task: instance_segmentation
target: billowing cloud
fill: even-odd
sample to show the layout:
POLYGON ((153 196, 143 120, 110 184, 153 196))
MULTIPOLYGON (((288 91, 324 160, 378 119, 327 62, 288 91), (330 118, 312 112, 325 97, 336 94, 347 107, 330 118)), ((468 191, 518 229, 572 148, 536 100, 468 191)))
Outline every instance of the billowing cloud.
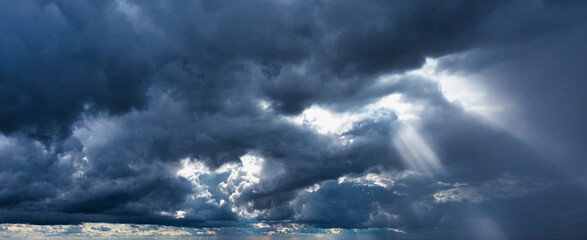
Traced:
POLYGON ((585 179, 585 82, 586 5, 582 2, 436 1, 246 1, 90 1, 28 0, 15 2, 0 1, 0 113, 0 208, 1 236, 17 238, 16 232, 45 232, 43 236, 23 235, 19 237, 123 237, 127 235, 240 235, 327 234, 343 238, 366 232, 386 238, 397 236, 412 238, 581 238, 587 236, 582 227, 587 221, 582 203, 587 199, 585 179))

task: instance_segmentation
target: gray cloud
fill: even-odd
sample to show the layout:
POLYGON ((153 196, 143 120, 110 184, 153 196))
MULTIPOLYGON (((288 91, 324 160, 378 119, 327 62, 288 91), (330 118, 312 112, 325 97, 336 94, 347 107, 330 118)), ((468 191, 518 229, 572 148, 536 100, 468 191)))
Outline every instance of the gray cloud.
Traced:
POLYGON ((199 1, 126 1, 37 1, 1 2, 0 54, 0 223, 77 224, 84 222, 132 223, 198 227, 249 227, 254 223, 306 225, 321 228, 383 228, 404 229, 410 237, 486 238, 583 237, 587 234, 580 226, 586 222, 580 202, 585 199, 584 161, 585 145, 584 77, 585 5, 579 2, 368 1, 364 2, 258 1, 249 2, 199 1), (495 123, 449 97, 440 73, 481 82, 491 99, 515 108, 503 110, 507 115, 495 123), (346 125, 334 132, 317 131, 307 110, 317 108, 329 114, 346 125), (423 67, 427 58, 438 62, 432 75, 409 72, 423 67), (417 115, 416 120, 405 116, 401 104, 417 115), (379 103, 391 95, 400 97, 396 103, 379 103))

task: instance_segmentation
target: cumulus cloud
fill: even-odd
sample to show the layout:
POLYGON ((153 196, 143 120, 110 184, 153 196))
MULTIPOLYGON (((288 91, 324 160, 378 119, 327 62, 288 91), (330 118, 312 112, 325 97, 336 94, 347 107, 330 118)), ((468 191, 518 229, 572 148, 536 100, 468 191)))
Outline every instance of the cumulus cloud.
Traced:
MULTIPOLYGON (((320 234, 343 235, 367 230, 389 238, 402 233, 409 237, 486 238, 583 237, 585 188, 585 111, 584 80, 586 6, 582 2, 436 1, 260 1, 238 2, 216 1, 92 1, 29 0, 0 3, 0 62, 0 223, 55 224, 42 232, 86 236, 115 236, 119 233, 176 233, 187 236, 198 233, 192 227, 218 232, 241 234, 320 234), (158 224, 177 227, 152 230, 158 224)), ((33 228, 28 225, 2 225, 2 229, 33 228)))

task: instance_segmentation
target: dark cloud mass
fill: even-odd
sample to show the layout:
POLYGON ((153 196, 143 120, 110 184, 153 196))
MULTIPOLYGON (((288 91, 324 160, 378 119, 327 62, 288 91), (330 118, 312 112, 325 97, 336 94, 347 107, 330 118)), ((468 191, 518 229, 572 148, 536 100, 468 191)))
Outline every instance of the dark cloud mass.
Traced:
MULTIPOLYGON (((522 239, 587 238, 586 177, 587 67, 587 5, 581 1, 233 1, 132 1, 0 0, 0 223, 63 224, 98 222, 203 227, 281 228, 285 225, 332 229, 386 229, 406 238, 522 239)), ((91 231, 110 232, 112 227, 97 226, 91 231)))

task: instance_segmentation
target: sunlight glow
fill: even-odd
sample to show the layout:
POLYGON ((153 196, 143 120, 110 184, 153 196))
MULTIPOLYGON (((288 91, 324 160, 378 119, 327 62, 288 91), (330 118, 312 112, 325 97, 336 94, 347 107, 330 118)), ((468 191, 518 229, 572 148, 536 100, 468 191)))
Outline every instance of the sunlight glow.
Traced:
MULTIPOLYGON (((505 123, 502 117, 509 106, 492 98, 481 81, 471 76, 463 76, 440 69, 439 64, 440 59, 427 58, 425 64, 419 69, 402 74, 385 75, 378 79, 377 84, 383 86, 389 86, 397 83, 403 78, 412 76, 421 77, 438 83, 442 94, 448 101, 461 107, 466 111, 478 116, 487 123, 494 126, 503 127, 505 123)), ((321 134, 341 134, 351 129, 354 123, 365 119, 378 117, 378 112, 385 111, 395 113, 400 121, 408 120, 408 121, 420 119, 419 115, 425 110, 426 106, 415 102, 406 101, 401 93, 391 91, 392 93, 364 106, 357 111, 347 112, 335 112, 320 106, 314 105, 304 110, 301 114, 291 117, 283 117, 288 121, 298 125, 310 128, 321 134)), ((259 101, 260 109, 268 110, 270 104, 265 101, 259 101)))
POLYGON ((338 113, 333 112, 321 107, 317 106, 312 106, 301 113, 297 116, 291 117, 287 117, 285 119, 298 125, 309 127, 315 130, 321 134, 340 134, 351 129, 354 121, 358 121, 363 117, 362 114, 338 113))
POLYGON ((466 111, 473 114, 488 125, 506 130, 520 139, 525 139, 522 128, 513 128, 508 115, 511 115, 514 108, 510 102, 494 97, 498 95, 489 92, 489 90, 482 79, 474 75, 463 75, 446 70, 440 69, 439 62, 446 58, 450 58, 455 56, 447 56, 439 59, 427 58, 423 67, 407 73, 409 75, 413 75, 420 76, 433 81, 438 82, 443 96, 450 102, 461 107, 466 111))
POLYGON ((409 72, 408 74, 420 76, 439 83, 442 94, 449 101, 462 107, 466 110, 490 118, 496 113, 502 109, 502 106, 494 102, 494 99, 490 99, 485 87, 480 80, 479 82, 471 76, 462 76, 439 69, 437 59, 427 58, 423 67, 417 70, 409 72))
POLYGON ((321 134, 341 134, 352 129, 354 123, 368 119, 377 119, 391 112, 395 113, 399 120, 411 120, 418 119, 418 112, 424 109, 422 106, 418 106, 402 100, 402 94, 394 93, 381 98, 373 103, 366 105, 356 112, 335 112, 315 105, 305 110, 299 115, 292 117, 283 117, 288 121, 298 125, 310 128, 321 134))

